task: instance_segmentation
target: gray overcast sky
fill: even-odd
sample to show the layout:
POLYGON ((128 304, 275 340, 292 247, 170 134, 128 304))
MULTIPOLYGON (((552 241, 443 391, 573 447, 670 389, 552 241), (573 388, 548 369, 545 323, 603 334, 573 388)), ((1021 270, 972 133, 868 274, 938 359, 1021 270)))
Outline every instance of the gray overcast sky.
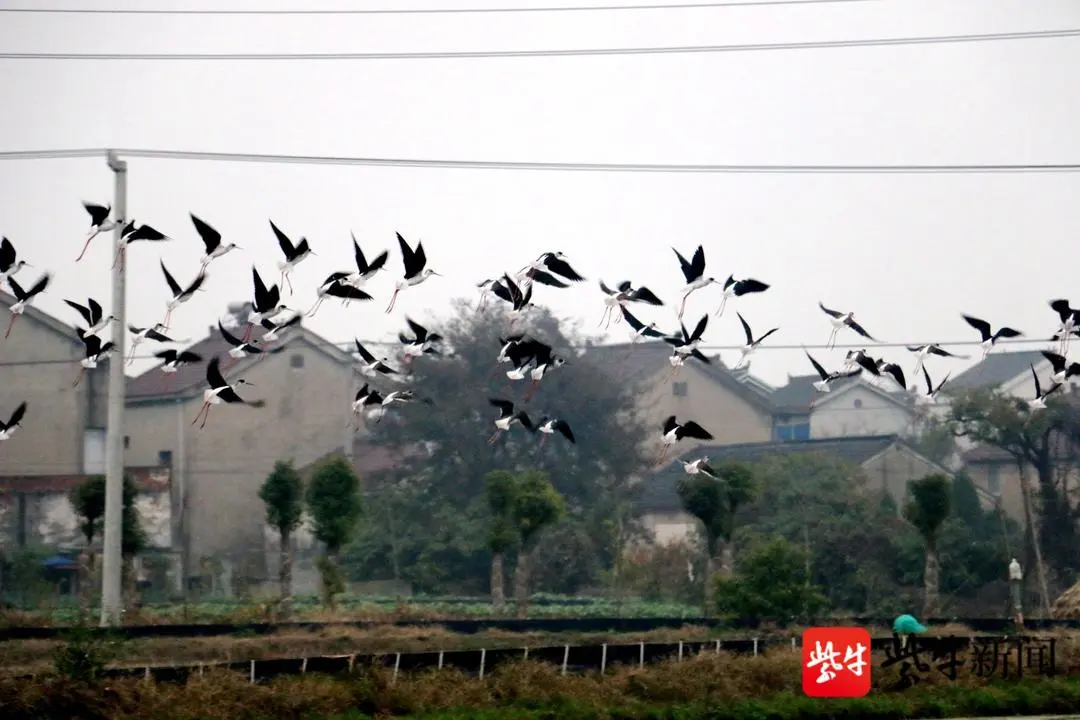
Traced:
MULTIPOLYGON (((454 295, 475 298, 475 281, 521 266, 544 250, 563 250, 590 282, 569 290, 538 288, 537 299, 592 330, 603 312, 596 278, 647 284, 670 305, 641 315, 670 327, 682 279, 670 245, 688 254, 703 242, 713 276, 753 276, 774 285, 766 294, 737 301, 705 335, 710 344, 742 343, 737 308, 759 333, 778 324, 775 343, 824 343, 830 327, 815 302, 855 311, 869 331, 887 342, 975 339, 958 315, 962 310, 1048 338, 1055 324, 1047 299, 1080 295, 1076 278, 1080 175, 701 175, 582 173, 269 165, 135 159, 130 162, 130 214, 179 239, 161 246, 137 245, 129 255, 129 321, 144 326, 162 318, 167 291, 157 264, 159 253, 181 283, 193 277, 202 249, 186 215, 192 210, 250 251, 214 262, 209 291, 176 312, 172 326, 181 337, 202 338, 229 301, 249 298, 251 262, 272 278, 279 255, 267 218, 295 237, 306 234, 318 254, 298 269, 296 308, 310 308, 316 284, 331 271, 351 269, 351 229, 369 254, 391 247, 391 269, 372 284, 377 300, 347 309, 328 301, 309 326, 332 340, 391 337, 407 313, 422 322, 454 295), (425 243, 431 268, 447 273, 403 294, 392 317, 382 313, 401 265, 393 231, 425 243)), ((892 164, 1080 162, 1080 38, 921 46, 684 55, 398 61, 0 61, 0 151, 109 146, 237 152, 478 160, 759 164, 892 164)), ((1074 0, 882 0, 855 4, 503 15, 309 16, 117 16, 0 14, 0 50, 8 52, 239 52, 484 50, 754 43, 1080 28, 1080 4, 1074 0)), ((31 263, 55 271, 55 284, 38 305, 71 322, 61 298, 96 297, 108 306, 111 240, 99 239, 80 265, 74 263, 88 221, 79 201, 111 201, 112 179, 102 159, 0 162, 0 227, 31 263)), ((800 352, 762 351, 753 358, 754 373, 775 384, 812 370, 800 352)), ((181 7, 300 8, 300 0, 185 4, 181 7)), ((691 297, 686 322, 717 308, 718 288, 691 297)), ((454 6, 536 6, 541 0, 454 0, 454 6)), ((610 330, 612 340, 626 340, 623 324, 610 330)), ((50 7, 117 7, 55 2, 50 7)), ((122 7, 163 7, 128 1, 122 7)))

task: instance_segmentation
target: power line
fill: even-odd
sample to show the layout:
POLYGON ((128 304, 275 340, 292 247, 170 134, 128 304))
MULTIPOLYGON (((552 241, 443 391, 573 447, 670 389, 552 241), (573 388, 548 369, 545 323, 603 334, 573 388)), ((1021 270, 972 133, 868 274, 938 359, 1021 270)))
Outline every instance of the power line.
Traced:
POLYGON ((538 57, 566 57, 746 52, 918 45, 1080 37, 1080 28, 1042 31, 909 37, 822 41, 692 46, 676 46, 542 50, 435 51, 384 53, 76 53, 0 52, 0 59, 21 60, 132 60, 215 61, 238 60, 258 61, 325 60, 388 60, 473 59, 538 57))
MULTIPOLYGON (((115 149, 118 156, 132 158, 194 160, 206 161, 314 165, 401 167, 436 169, 657 173, 740 174, 978 174, 1021 173, 1071 173, 1080 171, 1080 163, 956 164, 924 165, 809 165, 787 164, 762 165, 710 164, 590 163, 574 162, 489 161, 268 154, 141 149, 115 149)), ((103 149, 73 149, 69 150, 0 152, 0 160, 20 160, 104 157, 107 151, 103 149)))
POLYGON ((300 16, 393 15, 464 14, 495 14, 588 12, 607 11, 648 11, 768 6, 792 6, 826 4, 845 4, 880 1, 876 0, 735 0, 731 2, 706 2, 630 5, 621 4, 574 6, 478 8, 472 7, 451 8, 407 9, 310 9, 304 10, 204 9, 77 9, 28 7, 0 8, 0 13, 43 14, 65 15, 72 14, 99 15, 154 15, 239 16, 300 16))
MULTIPOLYGON (((908 342, 893 342, 837 344, 833 345, 817 344, 764 345, 757 348, 755 354, 765 351, 836 350, 864 349, 871 351, 878 349, 915 347, 929 343, 924 340, 908 342)), ((622 349, 632 352, 643 347, 648 349, 651 345, 619 343, 597 344, 574 343, 560 347, 573 350, 589 350, 622 349)), ((81 355, 63 358, 39 359, 20 361, 0 361, 0 367, 13 367, 52 364, 77 364, 82 359, 81 355)), ((320 348, 331 348, 345 352, 351 352, 355 350, 354 340, 341 342, 326 341, 313 343, 320 348)), ((1049 341, 1045 339, 1023 338, 1019 339, 999 340, 994 345, 1027 345, 1036 344, 1047 345, 1049 341)), ((703 345, 698 348, 703 352, 742 351, 743 345, 739 344, 725 345, 703 345)), ((952 347, 973 347, 982 344, 977 340, 959 340, 957 341, 936 341, 937 345, 952 347)), ((360 339, 361 344, 368 346, 391 346, 399 344, 397 340, 370 340, 360 339)), ((152 354, 136 354, 133 359, 138 360, 161 360, 152 354)), ((185 345, 189 347, 202 341, 185 345)), ((178 346, 183 344, 173 343, 178 346)))

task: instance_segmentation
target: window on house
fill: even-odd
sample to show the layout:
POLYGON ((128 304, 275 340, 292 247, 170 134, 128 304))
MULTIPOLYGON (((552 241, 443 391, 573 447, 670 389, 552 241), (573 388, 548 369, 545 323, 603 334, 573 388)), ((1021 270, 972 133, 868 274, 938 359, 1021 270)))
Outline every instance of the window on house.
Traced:
POLYGON ((672 392, 674 396, 679 397, 683 397, 687 396, 687 383, 683 381, 672 382, 672 392))
POLYGON ((810 429, 809 422, 798 422, 782 425, 777 425, 774 429, 773 436, 773 440, 777 442, 806 441, 810 439, 810 429))
POLYGON ((860 398, 856 398, 855 400, 854 398, 853 404, 854 408, 858 409, 862 407, 863 406, 863 402, 860 398))
POLYGON ((158 452, 159 461, 159 465, 165 467, 172 467, 172 450, 162 450, 158 452))
POLYGON ((130 436, 125 435, 123 439, 123 445, 124 449, 130 449, 130 436))
POLYGON ((304 367, 304 356, 301 354, 293 354, 290 359, 290 366, 295 369, 299 369, 304 367))
POLYGON ((988 467, 987 476, 987 490, 994 495, 1000 495, 1001 491, 1001 487, 1000 466, 993 464, 988 467))

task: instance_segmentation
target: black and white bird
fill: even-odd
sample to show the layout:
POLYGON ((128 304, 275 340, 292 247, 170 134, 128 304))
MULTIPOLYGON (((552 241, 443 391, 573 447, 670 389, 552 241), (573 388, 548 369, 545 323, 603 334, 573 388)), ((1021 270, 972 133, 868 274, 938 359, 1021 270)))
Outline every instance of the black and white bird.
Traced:
POLYGON ((557 432, 567 439, 571 444, 577 444, 571 428, 568 423, 561 419, 544 416, 536 427, 537 431, 543 434, 541 441, 541 447, 547 442, 548 437, 557 432))
POLYGON ((17 258, 17 252, 14 246, 6 236, 0 239, 0 286, 21 269, 25 267, 31 267, 29 263, 17 258))
POLYGON ((265 400, 246 401, 236 393, 236 388, 242 385, 254 387, 252 383, 242 378, 238 378, 231 384, 225 381, 220 370, 219 358, 215 357, 208 362, 206 378, 209 386, 203 393, 203 404, 198 414, 191 424, 193 425, 201 418, 200 429, 205 427, 210 409, 214 405, 223 404, 241 404, 256 408, 265 407, 265 400))
POLYGON ((843 371, 827 372, 824 368, 809 352, 803 349, 821 380, 811 383, 818 392, 827 393, 831 391, 831 384, 839 380, 856 376, 861 374, 861 368, 855 368, 851 370, 843 371))
POLYGON ((534 431, 535 427, 525 411, 515 411, 514 403, 508 400, 495 398, 489 398, 489 403, 500 410, 500 415, 494 422, 496 429, 495 433, 488 439, 488 444, 493 444, 503 432, 507 432, 517 422, 530 431, 534 431))
POLYGON ((908 350, 916 355, 916 364, 912 375, 918 375, 924 364, 926 359, 929 355, 962 359, 966 359, 970 356, 952 353, 946 350, 938 344, 933 343, 914 346, 906 346, 908 350))
POLYGON ((439 273, 427 267, 427 261, 426 254, 421 241, 418 241, 414 251, 400 234, 396 234, 402 256, 404 272, 403 279, 397 282, 390 302, 386 310, 387 314, 393 310, 398 294, 406 289, 420 284, 433 275, 441 276, 439 273))
POLYGON ((851 362, 853 367, 857 367, 862 372, 872 376, 872 381, 880 379, 881 373, 881 369, 883 361, 872 357, 864 350, 861 349, 845 359, 845 363, 851 362))
POLYGON ((774 327, 755 339, 751 328, 740 313, 736 314, 743 328, 746 340, 746 343, 741 350, 740 358, 734 367, 739 368, 747 358, 759 347, 762 342, 779 329, 778 327, 774 327))
POLYGON ((719 480, 719 473, 709 465, 709 459, 706 455, 695 460, 690 461, 679 459, 674 459, 674 461, 681 463, 685 473, 692 476, 700 474, 715 480, 719 480))
POLYGON ((747 294, 764 292, 770 288, 770 285, 752 278, 736 280, 732 274, 723 284, 723 294, 721 302, 714 316, 721 316, 728 301, 733 297, 740 297, 747 294))
POLYGON ((115 229, 120 221, 110 219, 111 211, 111 205, 104 206, 92 203, 82 202, 86 212, 90 215, 91 221, 90 227, 83 248, 76 260, 76 262, 80 261, 84 255, 90 243, 98 234, 115 229))
POLYGON ((272 221, 269 221, 285 260, 278 263, 278 268, 280 272, 279 285, 287 282, 290 294, 293 292, 290 275, 300 262, 310 256, 316 254, 311 250, 308 240, 303 236, 295 245, 289 237, 282 232, 272 221))
POLYGON ((661 465, 672 447, 684 438, 707 440, 713 439, 713 435, 697 423, 692 421, 681 424, 676 421, 676 415, 671 415, 664 422, 662 426, 662 442, 663 446, 662 453, 657 465, 661 465))
POLYGON ((1022 336, 1021 332, 1010 327, 1004 326, 995 331, 987 321, 968 315, 962 313, 962 318, 972 327, 980 333, 982 340, 979 345, 983 350, 983 358, 987 357, 996 343, 1002 339, 1016 338, 1022 336))
POLYGON ((167 329, 170 321, 172 312, 182 304, 188 301, 201 289, 207 278, 204 265, 192 281, 186 286, 180 286, 161 260, 160 266, 172 296, 168 302, 165 316, 161 324, 167 329))
POLYGON ((533 285, 530 281, 519 286, 507 273, 498 282, 492 283, 489 289, 490 293, 511 305, 510 316, 510 327, 512 328, 527 309, 535 307, 532 301, 533 285))
POLYGON ((524 397, 525 402, 530 401, 535 393, 539 383, 546 374, 554 368, 562 367, 566 362, 565 358, 555 354, 551 346, 536 340, 534 345, 535 353, 532 360, 533 366, 530 372, 531 380, 530 386, 524 397))
POLYGON ((496 357, 496 362, 495 369, 497 369, 499 364, 511 362, 509 353, 521 343, 525 341, 526 337, 525 333, 518 333, 497 338, 501 349, 496 357))
POLYGON ((563 287, 569 286, 558 278, 564 278, 572 282, 580 282, 586 280, 566 260, 565 254, 560 251, 544 252, 518 273, 518 277, 524 277, 536 283, 558 288, 563 287))
POLYGON ((259 345, 264 346, 277 340, 284 331, 301 323, 302 317, 300 313, 293 313, 290 315, 283 315, 274 320, 264 318, 259 324, 266 330, 256 341, 259 345))
POLYGON ((832 330, 827 346, 830 348, 835 346, 835 342, 839 331, 845 327, 849 328, 861 336, 874 342, 879 342, 869 334, 854 318, 854 312, 850 311, 846 312, 842 312, 828 308, 819 301, 819 308, 831 318, 832 330))
POLYGON ((936 397, 949 378, 951 373, 947 373, 943 379, 935 386, 925 366, 921 368, 926 387, 925 393, 919 393, 916 387, 912 387, 911 390, 916 393, 916 400, 921 403, 926 404, 932 404, 936 399, 936 397))
POLYGON ((127 248, 133 243, 138 241, 157 242, 169 240, 168 236, 147 224, 138 225, 135 221, 131 220, 125 224, 121 233, 121 240, 113 266, 123 268, 126 257, 127 248))
POLYGON ((631 344, 636 343, 644 337, 658 339, 665 337, 667 335, 659 330, 656 322, 644 323, 637 318, 623 305, 620 309, 623 317, 631 329, 631 344))
POLYGON ((0 441, 9 440, 16 430, 20 429, 27 408, 27 404, 24 400, 16 408, 5 422, 0 421, 0 441))
POLYGON ((694 357, 706 364, 712 363, 698 348, 702 339, 702 335, 708 323, 709 315, 703 315, 692 333, 688 333, 684 324, 680 321, 680 334, 665 336, 663 341, 673 346, 673 353, 669 358, 673 374, 684 365, 688 357, 694 357))
POLYGON ((1032 363, 1031 368, 1034 384, 1035 395, 1034 399, 1029 402, 1029 408, 1031 412, 1045 408, 1047 399, 1049 396, 1058 391, 1063 387, 1062 383, 1054 382, 1047 390, 1043 391, 1033 364, 1032 363))
POLYGON ((76 333, 84 346, 84 356, 80 361, 80 370, 72 387, 78 386, 87 370, 95 369, 100 361, 104 359, 116 348, 112 341, 102 343, 100 336, 84 333, 81 328, 76 328, 76 333))
POLYGON ((350 301, 360 301, 373 299, 372 295, 357 287, 348 283, 349 273, 339 271, 330 274, 316 290, 317 298, 315 303, 305 316, 310 318, 315 314, 327 297, 332 297, 342 299, 347 307, 350 301))
POLYGON ((411 338, 402 333, 398 333, 398 339, 403 345, 403 362, 408 363, 414 358, 426 354, 438 354, 435 346, 443 340, 442 336, 437 333, 429 332, 427 328, 406 317, 405 320, 413 334, 411 338))
POLYGON ((345 279, 345 283, 355 288, 360 289, 381 270, 386 270, 385 266, 390 252, 384 250, 368 262, 354 234, 350 233, 354 248, 354 259, 357 271, 348 275, 345 279))
POLYGON ((222 237, 220 233, 207 223, 192 213, 188 213, 192 222, 203 243, 205 251, 200 261, 201 267, 204 271, 211 262, 234 250, 242 248, 234 243, 222 244, 222 237))
POLYGON ((12 316, 5 334, 5 339, 9 336, 16 321, 41 293, 45 291, 51 280, 51 274, 46 272, 26 291, 15 279, 9 277, 8 282, 16 301, 8 308, 12 316))
POLYGON ((615 308, 624 309, 628 302, 642 302, 655 306, 662 306, 663 302, 648 288, 644 286, 633 288, 631 281, 623 281, 613 290, 600 279, 599 284, 600 288, 605 295, 605 311, 599 324, 609 324, 613 318, 617 323, 620 318, 614 314, 615 308))
POLYGON ((381 393, 375 389, 371 388, 367 382, 357 392, 352 403, 352 414, 350 420, 350 424, 357 430, 356 418, 364 416, 365 412, 369 412, 373 416, 377 416, 376 422, 381 421, 384 409, 383 404, 384 399, 381 393))
POLYGON ((906 378, 902 369, 898 364, 881 359, 877 360, 878 376, 887 376, 893 379, 896 384, 903 390, 907 390, 906 378))
POLYGON ((77 311, 86 323, 88 327, 81 331, 86 335, 98 335, 107 328, 109 323, 116 318, 111 314, 105 317, 102 306, 93 298, 88 298, 88 304, 84 306, 66 299, 64 301, 67 305, 77 311))
POLYGON ((510 363, 513 369, 506 371, 506 377, 512 381, 522 380, 527 376, 537 357, 542 352, 550 353, 550 347, 540 341, 522 336, 512 336, 519 338, 515 340, 511 339, 501 349, 498 361, 510 363))
POLYGON ((154 353, 155 357, 164 361, 160 367, 161 372, 168 375, 175 375, 181 367, 199 363, 203 361, 203 357, 196 353, 186 350, 168 349, 154 353))
POLYGON ((396 379, 399 375, 398 371, 391 367, 387 362, 387 358, 377 358, 368 350, 364 346, 359 340, 354 338, 356 351, 362 361, 360 368, 361 373, 370 378, 381 377, 396 379))
POLYGON ((229 333, 220 321, 218 323, 218 329, 221 336, 232 347, 227 353, 230 358, 237 360, 246 356, 266 353, 269 354, 275 354, 282 351, 284 347, 269 349, 265 348, 262 337, 255 341, 249 340, 243 340, 229 333))
POLYGON ((1049 306, 1058 315, 1060 323, 1055 335, 1061 339, 1060 355, 1066 355, 1069 341, 1073 333, 1080 328, 1080 309, 1073 309, 1067 299, 1056 299, 1049 302, 1049 306))
POLYGON ((500 284, 500 280, 496 278, 488 278, 476 284, 476 287, 480 295, 476 308, 478 312, 482 311, 485 305, 487 299, 492 293, 493 287, 500 284))
POLYGON ((703 246, 699 245, 693 255, 691 261, 687 261, 676 249, 672 248, 678 258, 683 275, 687 284, 681 291, 682 297, 677 318, 682 319, 684 313, 686 301, 689 295, 695 291, 719 282, 712 277, 705 277, 705 258, 703 246))
POLYGON ((267 287, 254 265, 252 269, 254 289, 252 308, 246 320, 247 325, 243 339, 244 343, 250 341, 254 326, 261 324, 264 319, 273 319, 284 312, 288 312, 289 308, 281 303, 280 289, 278 285, 267 287))
POLYGON ((128 365, 133 364, 137 348, 144 340, 149 340, 161 343, 173 343, 177 341, 165 335, 164 332, 167 328, 162 323, 158 323, 150 327, 142 328, 128 324, 128 331, 132 333, 130 353, 128 359, 128 365))
POLYGON ((1040 353, 1051 363, 1052 371, 1050 378, 1051 382, 1060 384, 1064 384, 1069 378, 1073 377, 1080 376, 1080 363, 1073 362, 1069 363, 1066 357, 1062 355, 1044 350, 1040 353))

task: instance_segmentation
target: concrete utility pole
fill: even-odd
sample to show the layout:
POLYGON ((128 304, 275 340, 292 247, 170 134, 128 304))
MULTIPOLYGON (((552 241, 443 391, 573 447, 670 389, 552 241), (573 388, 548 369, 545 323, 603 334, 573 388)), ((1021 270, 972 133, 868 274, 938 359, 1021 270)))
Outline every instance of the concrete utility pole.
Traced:
MULTIPOLYGON (((124 369, 125 359, 126 315, 125 308, 126 294, 125 271, 127 258, 122 258, 113 270, 112 290, 113 294, 111 311, 114 317, 111 340, 115 345, 109 364, 106 441, 106 490, 103 541, 102 600, 100 623, 103 627, 119 625, 122 611, 122 536, 124 449, 124 422, 126 379, 124 369)), ((114 217, 117 221, 114 233, 114 258, 121 251, 123 227, 127 219, 127 163, 119 159, 114 151, 109 150, 107 157, 108 166, 115 174, 114 217)))

